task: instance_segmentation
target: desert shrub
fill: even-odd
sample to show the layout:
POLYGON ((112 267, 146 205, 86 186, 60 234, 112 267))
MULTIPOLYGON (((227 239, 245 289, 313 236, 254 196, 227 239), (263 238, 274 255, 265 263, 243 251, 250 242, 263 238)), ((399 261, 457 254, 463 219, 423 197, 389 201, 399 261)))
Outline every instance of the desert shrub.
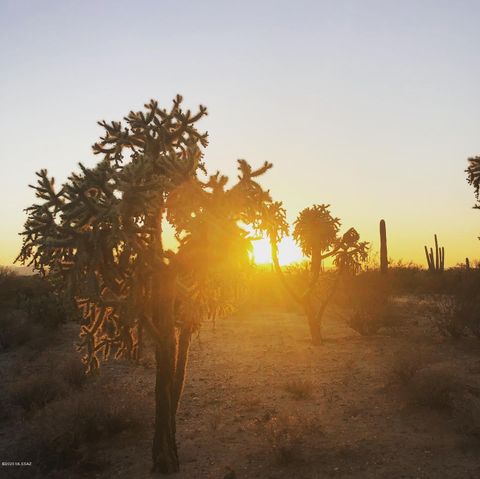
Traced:
POLYGON ((302 400, 307 399, 311 397, 313 393, 313 383, 309 380, 305 380, 297 379, 287 383, 284 388, 287 392, 291 394, 294 399, 298 400, 302 400))
POLYGON ((430 318, 435 326, 442 336, 457 339, 465 335, 467 324, 466 312, 463 308, 461 301, 459 301, 459 297, 452 295, 440 295, 435 298, 434 303, 430 306, 429 311, 430 318))
POLYGON ((31 340, 35 332, 27 316, 26 312, 19 310, 5 311, 0 318, 0 351, 10 349, 24 344, 31 340))
MULTIPOLYGON (((417 265, 413 264, 405 264, 400 261, 389 265, 388 278, 391 288, 392 294, 452 294, 464 278, 476 278, 478 283, 480 279, 480 269, 477 268, 468 270, 460 268, 451 268, 439 274, 433 274, 417 265)), ((376 273, 376 271, 367 271, 366 274, 376 273)))
POLYGON ((476 272, 465 272, 457 275, 458 282, 448 295, 439 295, 434 297, 434 301, 429 311, 431 319, 438 330, 442 335, 447 337, 458 338, 465 335, 469 332, 480 338, 480 278, 476 272))
POLYGON ((50 402, 64 395, 66 391, 65 385, 49 372, 38 373, 27 378, 22 378, 13 385, 10 390, 10 396, 12 404, 16 406, 20 406, 25 411, 30 412, 43 407, 50 402))
POLYGON ((18 451, 15 456, 31 461, 42 471, 60 470, 76 465, 80 467, 85 466, 100 465, 94 455, 98 441, 108 439, 128 430, 136 428, 140 425, 139 408, 135 409, 133 405, 133 401, 121 403, 117 401, 118 396, 113 396, 104 392, 88 390, 51 403, 36 415, 30 424, 26 433, 17 446, 18 451))
POLYGON ((289 416, 276 416, 270 419, 265 426, 266 437, 276 462, 281 465, 284 466, 301 462, 305 459, 305 451, 307 446, 317 443, 318 435, 322 434, 322 429, 318 422, 317 418, 302 418, 295 415, 289 416))
POLYGON ((390 286, 387 278, 381 275, 377 272, 367 272, 360 275, 347 278, 344 281, 344 288, 347 307, 347 325, 362 335, 367 335, 376 334, 380 328, 396 325, 393 314, 393 304, 390 286))
POLYGON ((56 328, 66 320, 66 312, 60 299, 57 295, 51 292, 47 292, 40 295, 23 299, 23 306, 26 310, 30 319, 33 323, 38 324, 48 330, 51 330, 56 328))
POLYGON ((51 290, 50 284, 37 275, 23 276, 25 275, 18 275, 13 271, 3 267, 0 273, 0 308, 9 307, 14 307, 25 298, 32 297, 45 294, 51 290))
POLYGON ((67 313, 60 298, 49 290, 50 286, 46 281, 34 276, 18 276, 12 273, 4 273, 0 270, 0 351, 17 347, 36 339, 40 350, 45 344, 43 337, 47 333, 54 331, 66 319, 67 313))

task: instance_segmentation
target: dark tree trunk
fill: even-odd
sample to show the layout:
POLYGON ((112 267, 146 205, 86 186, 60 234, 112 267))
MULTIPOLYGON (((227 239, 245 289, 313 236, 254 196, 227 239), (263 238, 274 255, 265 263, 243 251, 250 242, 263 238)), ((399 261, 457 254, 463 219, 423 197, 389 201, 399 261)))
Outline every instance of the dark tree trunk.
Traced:
POLYGON ((317 346, 323 344, 323 318, 327 307, 335 293, 338 287, 341 275, 338 273, 327 295, 317 309, 312 304, 310 297, 307 297, 304 302, 304 308, 307 318, 312 341, 313 344, 317 346))
POLYGON ((175 473, 179 471, 179 464, 176 441, 175 407, 172 400, 174 384, 166 367, 169 360, 163 347, 160 345, 156 347, 156 365, 155 408, 156 408, 155 419, 155 429, 152 452, 153 466, 153 471, 165 474, 175 473))
POLYGON ((177 358, 175 372, 175 378, 173 402, 174 402, 175 411, 177 411, 183 390, 188 360, 188 354, 192 332, 190 326, 183 326, 180 331, 178 341, 178 345, 177 358))
POLYGON ((175 395, 175 366, 177 354, 177 344, 175 332, 175 322, 173 305, 174 297, 174 279, 166 270, 155 275, 152 286, 153 321, 159 336, 157 340, 155 353, 156 359, 155 416, 155 430, 152 451, 153 471, 165 474, 175 473, 179 471, 179 463, 176 442, 176 427, 175 418, 176 414, 175 395))

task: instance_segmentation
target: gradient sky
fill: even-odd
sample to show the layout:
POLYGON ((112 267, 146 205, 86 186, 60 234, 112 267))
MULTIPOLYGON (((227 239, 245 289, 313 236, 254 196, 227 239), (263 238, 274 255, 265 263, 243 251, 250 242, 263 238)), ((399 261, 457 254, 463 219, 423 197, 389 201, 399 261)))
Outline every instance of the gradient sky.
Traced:
POLYGON ((234 174, 235 160, 242 157, 256 164, 270 160, 275 168, 262 180, 276 199, 284 201, 291 222, 301 209, 314 203, 329 203, 346 228, 353 225, 378 250, 378 221, 386 218, 390 257, 424 263, 423 244, 432 244, 435 231, 446 250, 446 264, 451 266, 467 257, 480 259, 480 211, 473 211, 474 193, 465 180, 466 158, 480 153, 480 1, 429 0, 273 1, 53 1, 0 0, 0 105, 0 158, 2 162, 0 264, 10 264, 18 252, 25 208, 34 200, 27 184, 34 181, 34 172, 44 166, 60 182, 81 162, 91 166, 95 160, 89 148, 101 132, 95 121, 120 119, 131 109, 140 109, 144 102, 154 97, 167 107, 177 91, 185 97, 186 105, 193 108, 201 102, 210 109, 203 126, 211 134, 205 160, 209 169, 234 174))

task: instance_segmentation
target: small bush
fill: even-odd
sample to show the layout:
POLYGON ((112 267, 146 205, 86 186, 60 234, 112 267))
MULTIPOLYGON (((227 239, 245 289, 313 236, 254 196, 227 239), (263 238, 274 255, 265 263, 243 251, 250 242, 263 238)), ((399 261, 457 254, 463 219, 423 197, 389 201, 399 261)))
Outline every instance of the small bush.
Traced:
POLYGON ((64 469, 75 465, 93 467, 102 465, 95 456, 96 445, 98 441, 107 439, 139 426, 140 420, 138 412, 142 408, 134 409, 133 402, 119 403, 110 394, 89 390, 51 403, 35 416, 30 425, 24 438, 19 442, 16 456, 33 462, 41 471, 45 472, 64 469))
POLYGON ((0 319, 0 350, 7 350, 24 344, 32 338, 32 329, 26 317, 20 312, 11 313, 7 314, 0 319))
POLYGON ((376 334, 380 328, 394 325, 393 316, 393 306, 388 279, 376 272, 368 272, 345 280, 345 292, 349 311, 347 319, 347 325, 362 335, 369 335, 376 334))
POLYGON ((56 328, 66 320, 66 312, 59 297, 55 294, 51 292, 46 292, 46 293, 28 298, 24 299, 24 306, 27 311, 31 321, 42 326, 48 330, 52 330, 56 328))
POLYGON ((313 393, 313 383, 309 380, 293 380, 285 385, 285 390, 292 395, 294 399, 299 400, 303 400, 307 399, 311 397, 313 393))
POLYGON ((435 298, 435 302, 429 309, 429 313, 431 320, 442 336, 457 339, 465 335, 465 333, 467 326, 467 316, 459 297, 452 295, 442 295, 435 298))
POLYGON ((316 416, 305 417, 301 417, 297 415, 289 415, 287 416, 270 416, 265 424, 260 425, 266 434, 266 439, 275 460, 279 465, 286 466, 296 464, 302 462, 310 456, 313 450, 318 447, 320 438, 323 434, 323 430, 316 416))
POLYGON ((479 276, 477 271, 456 273, 457 282, 453 288, 452 286, 448 294, 438 295, 434 297, 434 303, 430 308, 430 316, 434 324, 438 330, 443 336, 457 339, 470 333, 480 338, 480 287, 479 276))
POLYGON ((37 374, 28 378, 22 379, 12 386, 10 392, 10 396, 12 404, 20 407, 25 411, 30 412, 43 407, 50 402, 62 396, 66 392, 64 384, 59 381, 51 374, 47 372, 41 374, 37 374))

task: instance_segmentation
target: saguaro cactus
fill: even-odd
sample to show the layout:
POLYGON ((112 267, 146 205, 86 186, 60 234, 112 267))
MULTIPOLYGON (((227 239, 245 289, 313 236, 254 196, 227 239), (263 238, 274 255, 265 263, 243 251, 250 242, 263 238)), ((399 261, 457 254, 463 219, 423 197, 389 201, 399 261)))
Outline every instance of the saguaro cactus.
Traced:
POLYGON ((388 259, 387 246, 386 225, 385 220, 382 219, 380 222, 380 269, 383 274, 387 273, 388 269, 388 259))
POLYGON ((427 246, 424 246, 428 267, 429 271, 434 272, 444 272, 444 266, 445 252, 444 247, 438 247, 438 241, 436 233, 434 236, 435 248, 435 257, 434 254, 433 247, 428 250, 427 246))

